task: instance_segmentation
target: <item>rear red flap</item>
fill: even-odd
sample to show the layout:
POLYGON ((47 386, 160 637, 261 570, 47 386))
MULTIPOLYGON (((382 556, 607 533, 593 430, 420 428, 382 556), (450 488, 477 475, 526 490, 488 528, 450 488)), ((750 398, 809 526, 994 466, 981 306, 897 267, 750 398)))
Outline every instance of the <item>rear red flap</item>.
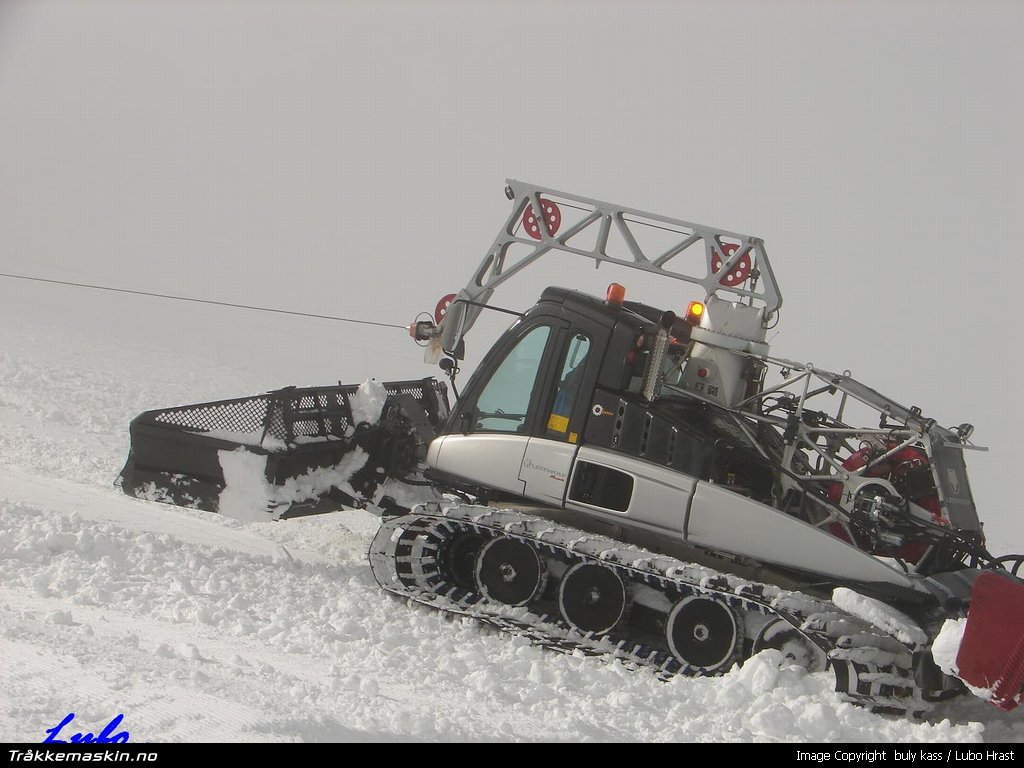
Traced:
POLYGON ((1024 583, 993 571, 985 571, 978 576, 974 584, 967 623, 957 656, 959 677, 975 688, 987 689, 992 692, 992 703, 1005 711, 1012 710, 1022 702, 1021 688, 1024 684, 1024 583))

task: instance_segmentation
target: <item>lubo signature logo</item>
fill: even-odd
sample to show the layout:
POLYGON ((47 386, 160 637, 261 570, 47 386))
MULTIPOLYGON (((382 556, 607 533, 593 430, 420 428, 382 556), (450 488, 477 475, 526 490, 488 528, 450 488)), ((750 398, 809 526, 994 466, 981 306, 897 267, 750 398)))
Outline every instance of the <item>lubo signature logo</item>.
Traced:
POLYGON ((61 734, 62 730, 74 720, 75 715, 72 711, 57 725, 44 731, 47 735, 42 743, 93 743, 100 744, 127 743, 129 739, 129 733, 126 729, 115 733, 120 726, 125 715, 117 714, 103 729, 99 734, 87 733, 74 733, 67 739, 58 738, 61 734))

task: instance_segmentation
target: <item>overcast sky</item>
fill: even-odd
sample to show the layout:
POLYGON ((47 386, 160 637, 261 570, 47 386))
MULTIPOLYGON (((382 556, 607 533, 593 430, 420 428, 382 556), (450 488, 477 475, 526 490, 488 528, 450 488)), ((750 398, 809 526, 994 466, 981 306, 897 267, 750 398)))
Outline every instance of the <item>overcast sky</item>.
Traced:
MULTIPOLYGON (((1014 235, 1024 209, 1024 3, 636 2, 102 2, 0 2, 0 270, 404 324, 467 282, 509 212, 503 182, 510 177, 763 237, 786 301, 772 352, 853 374, 946 423, 973 422, 990 455, 969 455, 976 498, 994 534, 1024 548, 1018 501, 1022 430, 1019 296, 1022 250, 1014 235)), ((29 322, 103 343, 120 338, 144 345, 265 370, 266 386, 430 375, 405 333, 21 284, 0 277, 0 340, 29 322)), ((553 259, 512 282, 493 302, 522 310, 550 283, 598 291, 615 278, 631 293, 678 310, 693 296, 680 283, 658 286, 585 263, 553 259)), ((502 323, 480 324, 469 340, 471 366, 489 345, 502 323)))

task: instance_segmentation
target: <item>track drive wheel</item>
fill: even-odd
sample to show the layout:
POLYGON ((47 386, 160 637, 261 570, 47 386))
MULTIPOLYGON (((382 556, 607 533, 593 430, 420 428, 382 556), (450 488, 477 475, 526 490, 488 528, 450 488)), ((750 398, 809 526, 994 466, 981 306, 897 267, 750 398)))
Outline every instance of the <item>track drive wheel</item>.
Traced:
POLYGON ((443 576, 450 582, 463 589, 476 590, 475 573, 476 560, 486 540, 484 536, 474 533, 460 533, 446 543, 442 551, 441 568, 443 576))
POLYGON ((741 646, 743 635, 740 619, 732 609, 723 602, 704 596, 691 596, 678 601, 669 613, 665 630, 669 649, 690 674, 713 674, 726 671, 737 656, 741 646))
POLYGON ((542 563, 535 549, 523 542, 509 538, 499 537, 490 540, 480 550, 475 563, 475 580, 478 591, 489 599, 512 606, 526 605, 543 591, 546 574, 542 563))
POLYGON ((563 575, 558 592, 558 605, 561 616, 569 625, 580 632, 602 634, 609 632, 617 626, 626 614, 628 602, 627 590, 621 578, 613 570, 597 564, 580 562, 574 565, 563 575))

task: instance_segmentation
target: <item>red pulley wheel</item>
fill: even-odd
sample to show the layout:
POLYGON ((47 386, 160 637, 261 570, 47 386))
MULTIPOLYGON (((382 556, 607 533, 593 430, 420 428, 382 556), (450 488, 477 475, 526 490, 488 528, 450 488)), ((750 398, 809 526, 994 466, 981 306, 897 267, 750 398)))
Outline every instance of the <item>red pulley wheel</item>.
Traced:
MULTIPOLYGON (((561 221, 560 209, 554 202, 541 198, 540 203, 548 233, 552 235, 557 234, 561 221)), ((525 209, 522 220, 522 224, 527 234, 536 241, 541 239, 540 223, 535 215, 533 205, 529 204, 525 209)))
POLYGON ((434 316, 435 323, 439 326, 447 312, 448 308, 455 299, 457 295, 453 293, 445 296, 440 299, 435 307, 434 316))
MULTIPOLYGON (((750 250, 739 258, 729 271, 720 279, 720 283, 727 287, 735 287, 740 285, 749 278, 752 266, 750 250)), ((713 252, 711 262, 711 270, 713 274, 721 268, 724 262, 722 257, 717 252, 713 252)), ((740 248, 735 244, 728 243, 721 246, 721 250, 727 260, 740 248)))

